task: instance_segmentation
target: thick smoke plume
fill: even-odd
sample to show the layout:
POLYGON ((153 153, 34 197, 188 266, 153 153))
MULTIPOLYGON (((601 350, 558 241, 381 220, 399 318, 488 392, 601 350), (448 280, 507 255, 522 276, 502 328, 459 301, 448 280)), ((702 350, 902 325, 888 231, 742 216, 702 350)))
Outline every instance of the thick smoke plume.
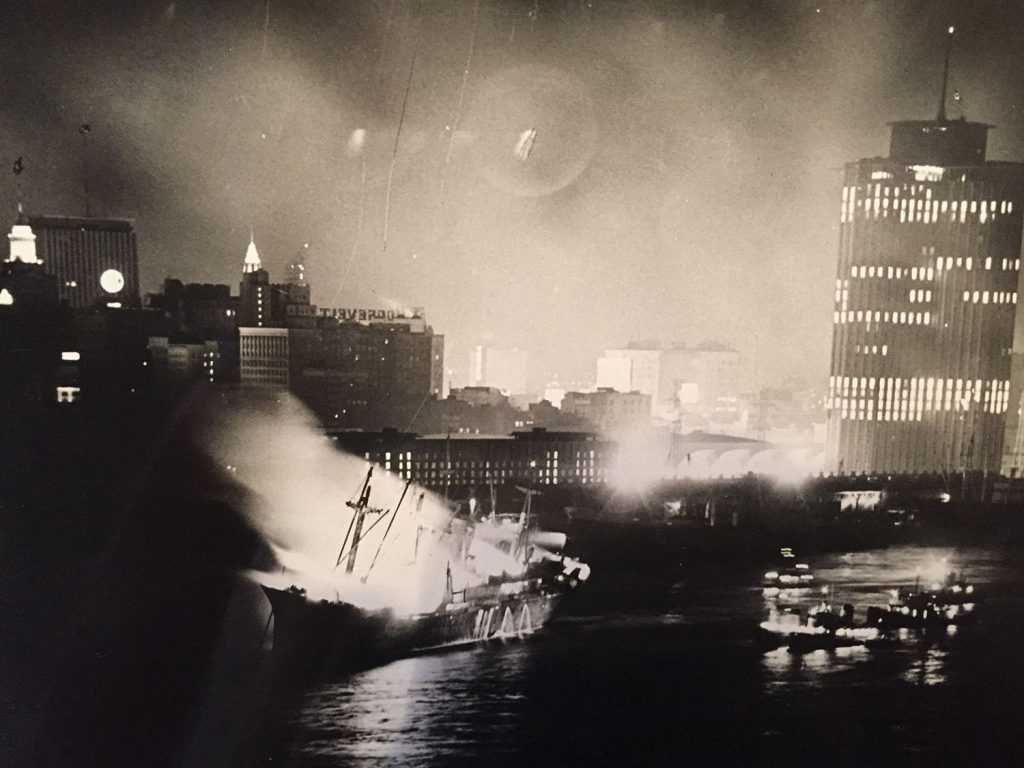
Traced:
POLYGON ((345 573, 353 538, 354 507, 371 466, 363 459, 337 450, 299 401, 284 394, 261 397, 240 393, 223 399, 204 417, 199 439, 212 460, 248 491, 239 511, 273 549, 280 567, 252 575, 259 583, 282 588, 298 585, 312 599, 342 600, 370 609, 390 608, 400 613, 434 610, 443 598, 450 568, 455 589, 479 583, 488 576, 519 572, 523 565, 491 544, 473 537, 471 528, 462 520, 453 520, 455 513, 448 501, 378 467, 372 471, 368 509, 352 574, 345 573))

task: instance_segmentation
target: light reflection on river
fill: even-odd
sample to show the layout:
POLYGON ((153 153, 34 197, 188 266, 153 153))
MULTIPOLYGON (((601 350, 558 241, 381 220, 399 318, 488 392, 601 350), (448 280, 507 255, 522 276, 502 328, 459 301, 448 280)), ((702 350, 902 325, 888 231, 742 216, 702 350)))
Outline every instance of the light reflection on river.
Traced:
POLYGON ((594 584, 592 593, 567 606, 568 614, 530 640, 403 660, 313 690, 292 717, 293 746, 286 765, 608 765, 812 765, 827 755, 830 765, 932 765, 948 763, 1014 765, 1024 745, 1024 719, 1016 702, 1024 684, 1020 639, 1024 634, 1024 599, 1019 592, 1023 572, 1016 556, 977 550, 906 548, 822 556, 810 561, 819 587, 799 601, 804 608, 821 599, 820 588, 826 586, 834 603, 853 603, 861 619, 867 606, 885 604, 891 589, 909 585, 943 557, 977 586, 985 599, 979 624, 923 640, 910 632, 898 647, 875 650, 852 648, 795 655, 783 649, 760 654, 751 643, 753 629, 772 605, 760 591, 760 567, 734 573, 692 574, 673 583, 594 584))

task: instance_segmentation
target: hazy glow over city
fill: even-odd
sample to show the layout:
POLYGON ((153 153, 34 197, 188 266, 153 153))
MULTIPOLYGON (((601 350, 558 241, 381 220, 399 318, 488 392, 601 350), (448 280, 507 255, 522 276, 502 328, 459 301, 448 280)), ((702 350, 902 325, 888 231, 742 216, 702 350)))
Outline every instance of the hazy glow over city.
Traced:
MULTIPOLYGON (((465 383, 468 350, 483 342, 529 351, 532 382, 592 380, 600 351, 643 337, 697 343, 707 338, 736 346, 759 383, 797 374, 820 386, 827 367, 843 161, 885 152, 887 120, 933 115, 951 3, 705 3, 683 11, 676 4, 467 2, 418 9, 414 3, 221 3, 216 10, 186 2, 21 5, 1 34, 0 59, 8 75, 0 138, 27 166, 21 181, 28 210, 43 213, 82 210, 80 124, 88 122, 93 213, 136 218, 143 290, 153 290, 166 275, 207 282, 235 282, 252 227, 265 266, 276 274, 305 242, 313 301, 323 306, 425 306, 436 329, 445 334, 454 383, 465 383)), ((950 86, 949 114, 994 123, 989 159, 1017 159, 1022 153, 1016 5, 956 6, 958 40, 950 86), (1004 23, 989 23, 996 7, 1004 23)))

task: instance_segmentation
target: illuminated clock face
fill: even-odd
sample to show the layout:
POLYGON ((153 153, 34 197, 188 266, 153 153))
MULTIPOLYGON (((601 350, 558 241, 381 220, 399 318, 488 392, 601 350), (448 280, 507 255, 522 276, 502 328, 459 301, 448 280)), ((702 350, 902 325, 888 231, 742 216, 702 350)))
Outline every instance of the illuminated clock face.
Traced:
POLYGON ((102 289, 108 293, 113 294, 120 292, 124 286, 124 278, 121 272, 115 269, 108 269, 101 274, 100 279, 100 285, 102 289))

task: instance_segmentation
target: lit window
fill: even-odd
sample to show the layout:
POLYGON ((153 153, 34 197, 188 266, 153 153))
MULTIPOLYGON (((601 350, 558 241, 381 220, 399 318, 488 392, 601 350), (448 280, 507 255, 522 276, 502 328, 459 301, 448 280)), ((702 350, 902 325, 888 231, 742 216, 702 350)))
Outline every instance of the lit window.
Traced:
POLYGON ((76 401, 80 392, 80 388, 73 386, 60 386, 56 388, 57 402, 60 403, 72 403, 76 401))

